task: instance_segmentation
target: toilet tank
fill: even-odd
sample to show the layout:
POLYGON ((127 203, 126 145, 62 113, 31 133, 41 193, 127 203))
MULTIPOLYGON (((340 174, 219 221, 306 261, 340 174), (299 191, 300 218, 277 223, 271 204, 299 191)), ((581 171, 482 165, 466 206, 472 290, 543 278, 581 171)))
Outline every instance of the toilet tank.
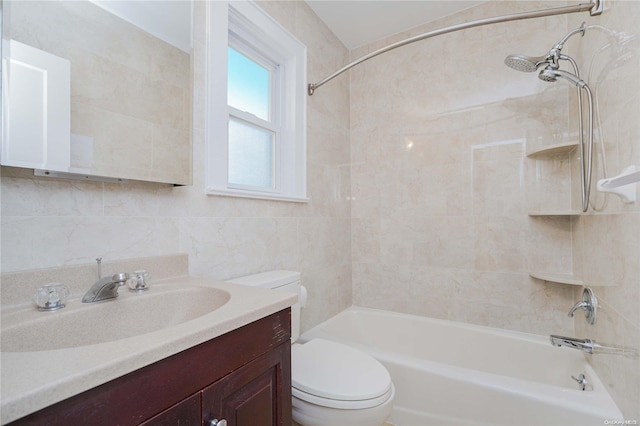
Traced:
POLYGON ((300 316, 301 300, 306 299, 302 296, 305 292, 300 282, 300 272, 281 270, 277 270, 245 276, 229 280, 226 282, 237 284, 265 288, 280 291, 286 291, 294 293, 298 296, 298 302, 291 306, 291 339, 292 343, 298 339, 300 332, 300 316))

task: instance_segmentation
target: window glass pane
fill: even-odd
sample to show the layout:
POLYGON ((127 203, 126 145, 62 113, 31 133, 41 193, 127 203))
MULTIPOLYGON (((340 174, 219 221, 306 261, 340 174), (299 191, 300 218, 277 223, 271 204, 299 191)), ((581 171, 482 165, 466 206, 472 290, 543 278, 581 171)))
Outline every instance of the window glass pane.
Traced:
POLYGON ((265 120, 269 120, 270 90, 270 71, 229 46, 228 48, 228 104, 233 107, 250 113, 265 120))
POLYGON ((228 183, 263 188, 273 188, 274 132, 253 126, 243 121, 230 117, 229 124, 229 172, 228 183))

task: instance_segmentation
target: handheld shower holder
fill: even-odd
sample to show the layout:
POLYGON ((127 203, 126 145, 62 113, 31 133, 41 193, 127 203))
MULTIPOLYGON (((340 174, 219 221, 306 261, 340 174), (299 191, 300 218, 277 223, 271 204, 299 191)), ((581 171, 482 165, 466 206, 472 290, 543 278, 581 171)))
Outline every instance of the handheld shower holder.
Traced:
MULTIPOLYGON (((535 57, 513 54, 506 57, 504 62, 508 66, 519 71, 530 72, 537 71, 541 66, 545 67, 538 73, 538 78, 547 82, 555 82, 560 78, 569 82, 577 87, 577 98, 579 122, 580 173, 581 179, 582 212, 588 212, 591 187, 593 156, 593 139, 594 135, 593 124, 593 95, 587 83, 581 79, 578 66, 575 60, 561 51, 568 39, 579 33, 583 36, 589 27, 583 22, 581 26, 570 31, 558 42, 551 49, 546 56, 535 57), (586 137, 584 132, 583 121, 582 96, 583 90, 586 94, 588 99, 588 128, 586 137), (568 61, 573 69, 574 73, 561 70, 559 64, 560 60, 568 61)), ((602 7, 601 3, 596 2, 595 6, 602 7)))

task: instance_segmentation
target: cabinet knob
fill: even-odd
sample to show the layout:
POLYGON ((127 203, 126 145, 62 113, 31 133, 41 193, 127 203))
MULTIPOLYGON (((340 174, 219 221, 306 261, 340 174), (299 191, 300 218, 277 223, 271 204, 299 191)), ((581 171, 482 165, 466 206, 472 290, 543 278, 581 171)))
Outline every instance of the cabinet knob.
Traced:
POLYGON ((210 420, 209 425, 210 426, 227 426, 227 422, 225 419, 217 420, 219 419, 217 419, 210 420))

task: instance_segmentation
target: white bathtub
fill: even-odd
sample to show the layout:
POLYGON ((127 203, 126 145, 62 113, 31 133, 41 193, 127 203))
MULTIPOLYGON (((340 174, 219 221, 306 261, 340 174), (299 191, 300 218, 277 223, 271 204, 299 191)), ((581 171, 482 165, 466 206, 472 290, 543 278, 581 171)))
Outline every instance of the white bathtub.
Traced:
POLYGON ((396 388, 395 407, 388 422, 400 426, 457 425, 532 425, 536 426, 557 425, 604 425, 606 420, 622 420, 623 416, 590 366, 581 352, 574 349, 552 347, 547 337, 371 309, 352 307, 303 334, 299 341, 304 342, 316 337, 338 341, 359 348, 381 361, 389 371, 396 388), (571 377, 585 374, 593 390, 580 391, 577 384, 571 377))

